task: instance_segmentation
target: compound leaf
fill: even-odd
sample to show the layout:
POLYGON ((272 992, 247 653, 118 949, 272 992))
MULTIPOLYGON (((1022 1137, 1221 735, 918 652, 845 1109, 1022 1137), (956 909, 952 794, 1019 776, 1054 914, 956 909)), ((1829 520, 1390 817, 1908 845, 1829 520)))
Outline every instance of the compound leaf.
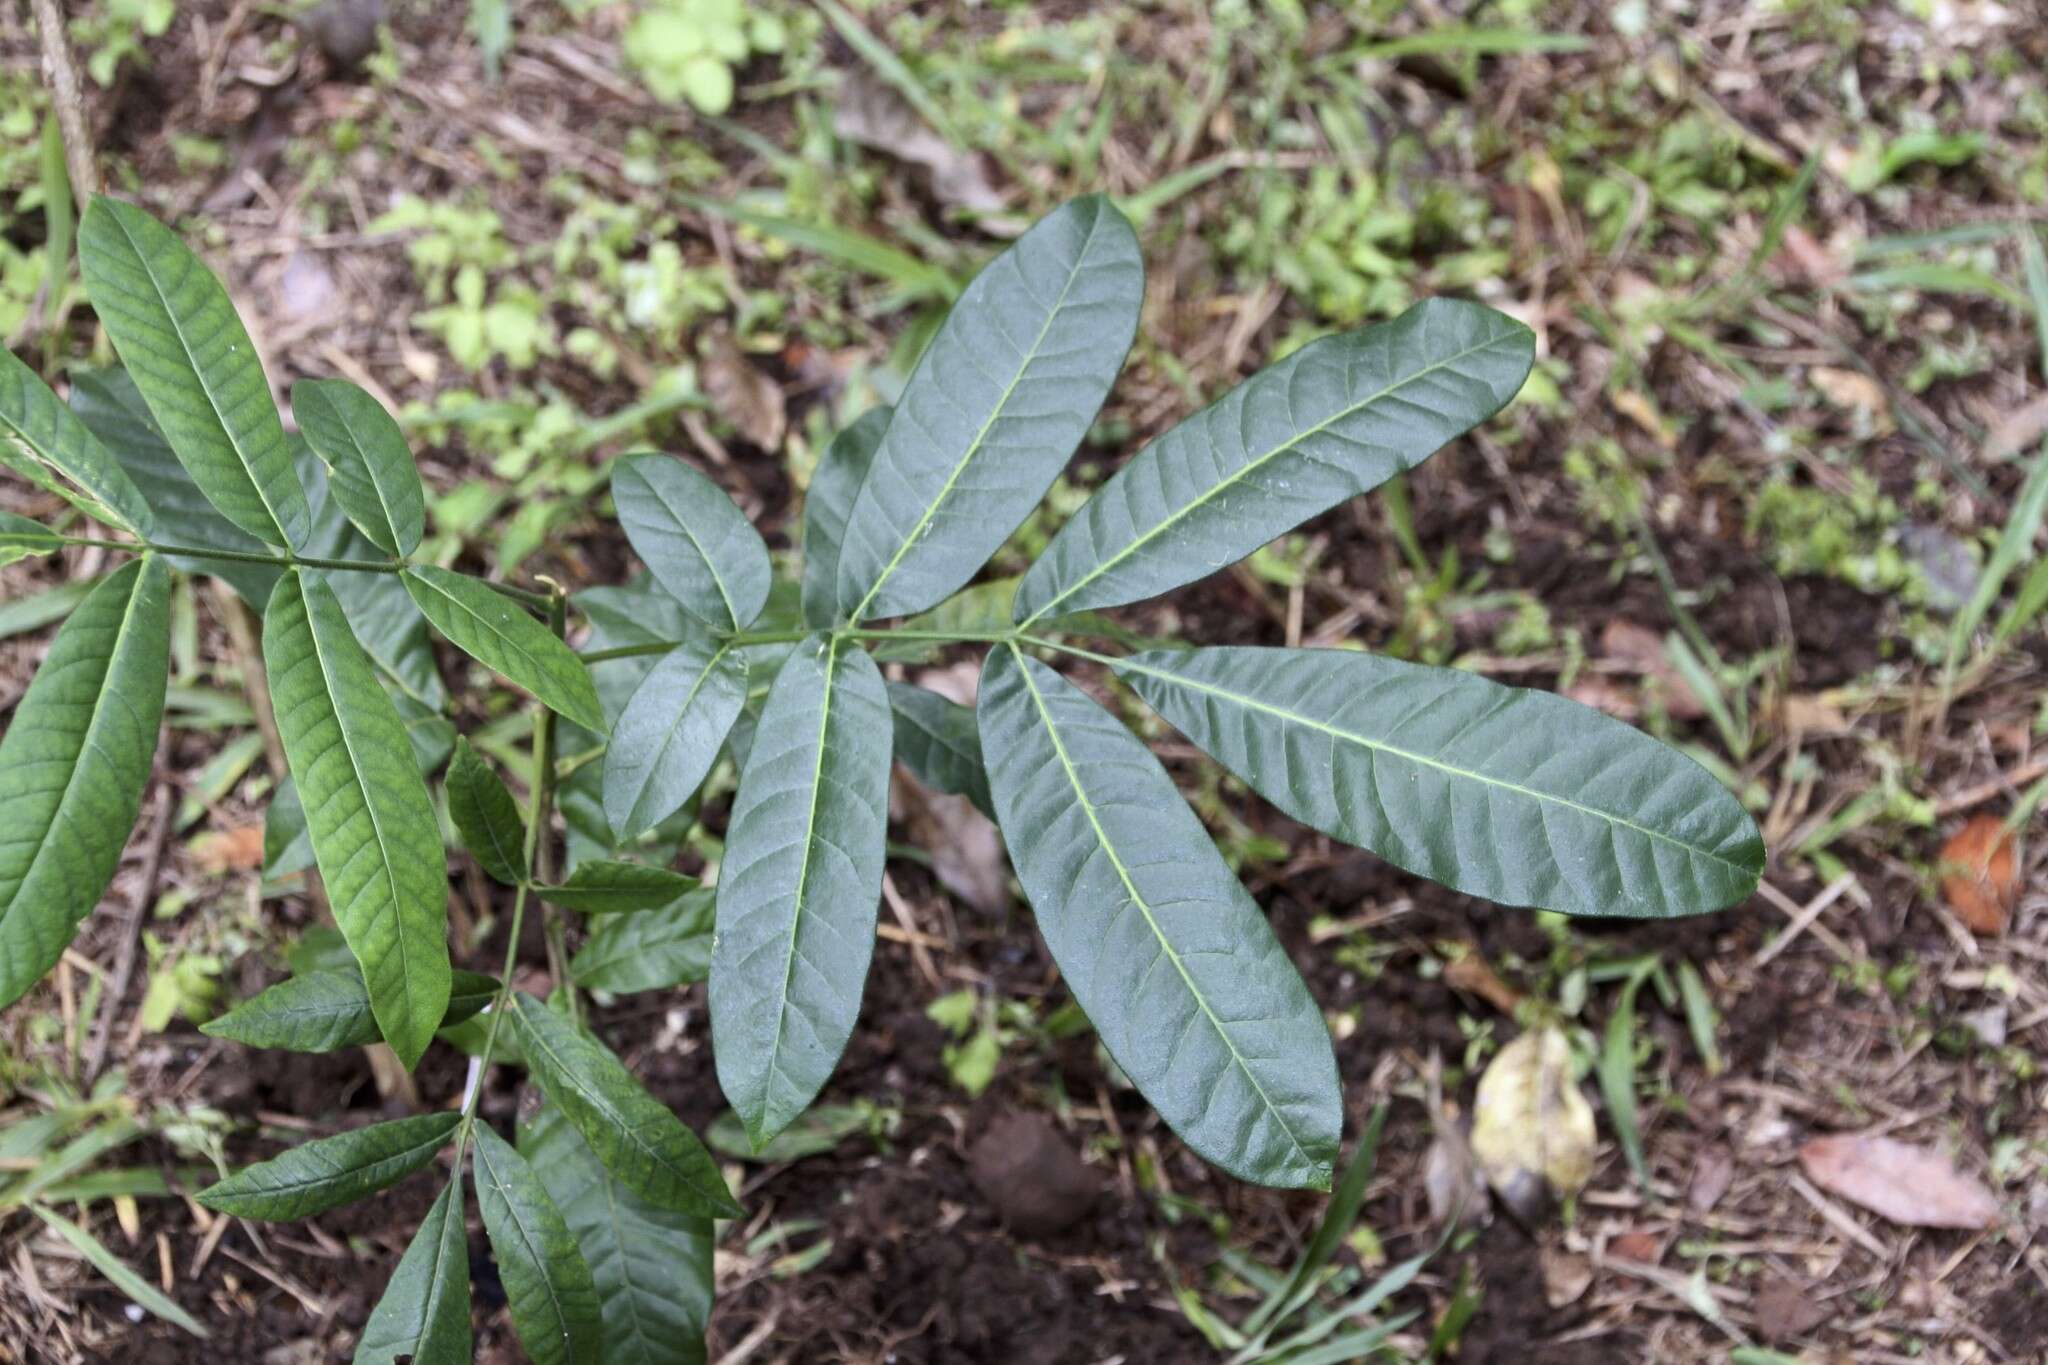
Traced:
POLYGON ((349 518, 377 548, 398 556, 408 555, 418 546, 424 531, 424 493, 412 453, 399 425, 374 397, 348 380, 332 379, 297 381, 290 392, 293 414, 305 439, 328 468, 333 495, 349 518))
POLYGON ((1731 793, 1699 764, 1630 726, 1551 693, 1506 687, 1479 676, 1347 651, 1237 647, 1150 651, 1120 661, 1116 669, 1156 711, 1293 818, 1470 896, 1579 915, 1661 918, 1709 911, 1745 899, 1756 887, 1765 854, 1756 826, 1731 793))
POLYGON ((1533 335, 1527 327, 1489 308, 1462 301, 1438 299, 1419 303, 1390 322, 1319 340, 1259 373, 1153 442, 1112 478, 1055 537, 1025 577, 1016 597, 1015 618, 1023 622, 1136 601, 1202 578, 1246 556, 1298 524, 1417 465, 1454 437, 1489 418, 1515 396, 1533 363, 1533 335))
POLYGON ((273 591, 264 618, 263 647, 280 737, 303 805, 315 856, 336 921, 363 970, 380 1032, 408 1067, 418 1060, 444 1016, 451 984, 446 934, 446 867, 437 818, 404 725, 332 593, 322 579, 287 572, 273 591))
POLYGON ((66 498, 94 519, 147 539, 154 528, 150 504, 93 432, 13 353, 0 348, 0 461, 32 482, 66 498))
POLYGON ((628 842, 681 808, 704 782, 746 700, 749 668, 745 651, 699 636, 687 640, 661 659, 633 692, 614 729, 604 761, 603 802, 607 821, 619 842, 628 842))
POLYGON ((732 1197, 715 1162, 697 1138, 667 1107, 646 1092, 605 1045, 522 991, 514 996, 511 1019, 519 1045, 544 1093, 557 1105, 610 1173, 643 1198, 666 1210, 701 1217, 738 1217, 743 1211, 732 1197))
POLYGON ((56 963, 109 884, 137 815, 156 747, 167 685, 169 628, 169 571, 153 554, 120 567, 94 588, 62 627, 0 741, 0 1006, 13 1003, 56 963))
POLYGON ((593 1365, 601 1359, 602 1319, 598 1294, 587 1263, 565 1219, 528 1161, 486 1124, 478 1123, 472 1130, 475 1140, 475 1177, 483 1219, 505 1289, 515 1329, 534 1365, 593 1365))
MULTIPOLYGON (((252 1046, 306 1053, 324 1053, 377 1041, 380 1037, 372 1010, 368 990, 353 962, 346 969, 320 970, 298 975, 276 984, 200 1027, 204 1033, 252 1046)), ((443 1028, 476 1015, 491 1002, 498 985, 494 977, 458 969, 451 973, 451 993, 442 1024, 443 1028)))
POLYGON ((554 712, 577 724, 600 733, 605 729, 604 713, 584 663, 560 638, 513 601, 478 579, 432 565, 413 565, 401 575, 414 602, 437 630, 464 652, 532 694, 554 712))
POLYGON ((526 880, 526 826, 512 797, 501 778, 464 738, 458 738, 446 779, 450 816, 462 841, 485 873, 506 885, 518 885, 526 880))
POLYGON ((196 1199, 208 1208, 237 1217, 275 1221, 296 1220, 355 1201, 390 1186, 428 1165, 462 1122, 459 1112, 438 1112, 359 1128, 296 1146, 271 1159, 246 1168, 198 1193, 196 1199))
POLYGON ((913 684, 889 682, 886 689, 893 714, 894 754, 919 780, 936 791, 968 797, 981 812, 994 819, 994 809, 982 757, 980 736, 974 710, 913 684))
POLYGON ((713 1225, 708 1219, 677 1213, 646 1201, 613 1176, 556 1106, 547 1106, 519 1132, 519 1146, 551 1196, 584 1255, 601 1304, 603 1359, 608 1365, 706 1365, 705 1333, 713 1300, 713 1225))
POLYGON ((302 549, 311 528, 310 514, 257 353, 224 288, 199 259, 163 224, 131 205, 102 196, 92 200, 78 238, 87 295, 170 444, 208 499, 234 524, 264 543, 302 549))
POLYGON ((697 880, 674 871, 646 864, 600 859, 586 859, 579 861, 564 884, 536 886, 536 893, 551 903, 586 914, 626 913, 663 907, 698 886, 697 880))
POLYGON ((709 887, 689 891, 669 905, 631 915, 605 917, 600 920, 570 963, 570 973, 580 987, 620 994, 658 989, 704 981, 709 974, 713 937, 715 891, 709 887))
POLYGON ((1233 874, 1159 762, 1138 738, 1053 670, 1011 648, 997 648, 987 658, 977 710, 999 824, 1052 956, 1113 1058, 1189 1147, 1237 1177, 1273 1186, 1327 1188, 1343 1115, 1333 1052, 1320 1011, 1258 907, 1233 874))
POLYGON ((907 381, 846 524, 839 553, 837 603, 846 620, 858 621, 925 611, 966 583, 1042 499, 1084 435, 1121 368, 1136 328, 1143 295, 1143 265, 1131 225, 1105 196, 1089 195, 1070 202, 1040 221, 978 274, 959 298, 907 381))
POLYGON ((662 588, 690 613, 716 630, 733 631, 749 625, 766 605, 772 574, 767 549, 758 532, 718 485, 679 460, 661 453, 622 456, 613 470, 613 493, 619 519, 630 543, 662 588))
POLYGON ((854 1027, 872 951, 884 858, 890 764, 888 703, 879 670, 866 652, 821 633, 797 646, 775 679, 733 804, 717 887, 716 931, 709 992, 714 1048, 721 1088, 758 1144, 772 1137, 801 1113, 829 1077, 854 1027))
POLYGON ((824 629, 838 623, 837 578, 841 542, 847 522, 894 409, 883 404, 868 410, 834 437, 820 458, 805 496, 801 601, 806 624, 824 629))
POLYGON ((461 1194, 462 1180, 458 1171, 428 1211, 368 1321, 353 1359, 355 1365, 470 1365, 472 1350, 469 1298, 469 1249, 461 1194))

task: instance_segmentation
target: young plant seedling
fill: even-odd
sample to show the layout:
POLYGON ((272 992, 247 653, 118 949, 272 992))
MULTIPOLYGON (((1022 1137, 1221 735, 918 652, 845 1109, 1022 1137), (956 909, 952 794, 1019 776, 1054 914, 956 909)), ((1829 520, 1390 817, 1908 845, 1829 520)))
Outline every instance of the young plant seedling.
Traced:
POLYGON ((779 586, 764 540, 716 484, 669 455, 631 454, 612 469, 617 519, 650 575, 624 588, 531 592, 416 562, 425 501, 403 433, 371 397, 344 381, 301 382, 291 396, 303 444, 286 437, 249 339, 220 285, 165 227, 127 204, 95 201, 79 233, 88 295, 128 369, 75 379, 69 408, 11 355, 0 367, 0 459, 111 530, 103 537, 6 518, 0 556, 88 544, 130 553, 65 623, 0 747, 0 1002, 12 1003, 52 966, 111 878, 149 773, 165 692, 169 574, 216 572, 264 612, 263 651, 293 786, 271 810, 275 873, 303 832, 345 943, 207 1027, 253 1045, 319 1051, 383 1040, 410 1066, 439 1035, 479 1057, 461 1107, 315 1140, 214 1184, 199 1199, 237 1217, 299 1219, 387 1187, 454 1148, 451 1173, 364 1331, 356 1360, 440 1365, 469 1358, 464 1157, 524 1344, 539 1361, 702 1359, 713 1219, 740 1213, 706 1148, 583 1026, 577 989, 647 990, 707 978, 717 1076, 751 1143, 763 1146, 802 1115, 829 1079, 855 1025, 876 931, 892 758, 993 813, 1059 970, 1112 1057, 1189 1147, 1239 1178, 1282 1187, 1328 1188, 1343 1114, 1334 1054, 1319 1008, 1260 912, 1147 746, 1052 665, 1062 657, 1098 664, 1292 818, 1472 896, 1575 914, 1660 918, 1715 910, 1750 894, 1765 856, 1753 821, 1710 774, 1653 738, 1559 697, 1348 650, 1235 647, 1095 652, 1100 612, 1195 582, 1416 464, 1511 400, 1533 361, 1529 330, 1475 303, 1429 300, 1387 323, 1308 344, 1156 439, 1099 490, 1019 579, 969 585, 1062 472, 1116 379, 1138 324, 1144 273, 1133 229, 1106 197, 1086 196, 1040 221, 971 281, 894 405, 857 419, 831 443, 806 500, 801 582, 779 586), (475 747, 428 740, 447 705, 426 627, 535 698, 526 811, 475 747), (451 970, 445 933, 446 865, 428 779, 442 767, 450 821, 481 870, 514 889, 500 977, 451 970), (669 870, 706 778, 725 751, 741 768, 714 887, 669 870), (987 647, 973 709, 883 679, 876 657, 969 642, 987 647), (510 1144, 478 1115, 482 1067, 523 1064, 549 1104, 510 1144), (509 989, 524 914, 542 900, 556 994, 547 1002, 509 989), (590 941, 570 959, 558 907, 591 917, 590 941), (572 607, 592 627, 580 656, 563 643, 572 607), (553 877, 556 814, 564 824, 567 875, 553 877))

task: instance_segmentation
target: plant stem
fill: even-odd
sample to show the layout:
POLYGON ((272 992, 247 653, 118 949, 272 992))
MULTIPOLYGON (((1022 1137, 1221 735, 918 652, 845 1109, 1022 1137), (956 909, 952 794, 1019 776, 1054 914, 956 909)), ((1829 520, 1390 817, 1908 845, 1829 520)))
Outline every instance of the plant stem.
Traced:
MULTIPOLYGON (((976 643, 1003 644, 1022 638, 1017 628, 1000 632, 842 627, 822 632, 844 639, 867 640, 908 640, 947 643, 976 643)), ((797 642, 819 634, 820 630, 805 629, 758 632, 741 631, 718 634, 718 641, 729 646, 742 646, 797 642)), ((680 646, 684 641, 652 641, 587 652, 578 656, 587 664, 625 658, 663 654, 680 646)))
MULTIPOLYGON (((556 779, 554 715, 543 707, 536 719, 534 762, 535 813, 529 824, 527 859, 529 880, 538 883, 547 881, 550 871, 550 847, 545 828, 551 815, 556 779)), ((565 922, 560 908, 545 900, 542 906, 543 928, 551 976, 557 988, 565 993, 571 1022, 581 1024, 580 1003, 568 974, 568 959, 565 922)), ((547 608, 548 626, 559 639, 566 633, 566 598, 558 587, 550 597, 547 608)))
MULTIPOLYGON (((373 561, 336 559, 168 545, 145 541, 130 541, 53 534, 40 542, 55 546, 97 547, 137 553, 150 552, 172 557, 269 565, 287 568, 308 568, 322 570, 398 574, 413 566, 411 560, 403 559, 373 561)), ((556 596, 487 580, 479 580, 492 590, 536 609, 548 609, 556 596)))

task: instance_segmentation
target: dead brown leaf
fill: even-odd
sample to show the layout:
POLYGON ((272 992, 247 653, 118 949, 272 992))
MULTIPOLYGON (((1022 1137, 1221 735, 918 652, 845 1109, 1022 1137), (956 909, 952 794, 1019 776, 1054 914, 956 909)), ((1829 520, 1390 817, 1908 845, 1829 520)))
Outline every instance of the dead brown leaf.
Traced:
POLYGON ((1697 719, 1705 715, 1705 708, 1670 661, 1663 637, 1657 632, 1627 619, 1610 619, 1602 629, 1600 645, 1602 656, 1657 681, 1667 712, 1675 719, 1697 719))
POLYGON ((1583 1296, 1593 1280, 1593 1271, 1589 1258, 1545 1245, 1538 1254, 1545 1300, 1552 1309, 1560 1309, 1576 1301, 1583 1296))
POLYGON ((1941 852, 1943 899, 1971 931, 1981 936, 1994 937, 2005 933, 2018 893, 2015 839, 1996 815, 1984 814, 1969 819, 1947 842, 1941 852))
POLYGON ((1838 1134, 1811 1139, 1800 1148, 1799 1161, 1809 1179, 1823 1190, 1872 1211, 1891 1222, 1905 1226, 1980 1229, 1993 1225, 2002 1214, 1998 1201, 1980 1181, 1958 1172, 1947 1156, 1876 1134, 1838 1134))
POLYGON ((1709 1212, 1716 1206, 1732 1184, 1735 1162, 1724 1147, 1707 1147, 1694 1157, 1693 1170, 1686 1197, 1688 1207, 1696 1216, 1709 1212))
POLYGON ((1667 450, 1676 449, 1677 435, 1651 398, 1637 390, 1626 389, 1613 394, 1610 399, 1611 406, 1622 415, 1628 418, 1649 435, 1660 448, 1667 450))
POLYGON ((930 851, 933 875, 946 890, 983 914, 996 915, 1008 908, 1009 884, 1006 859, 999 829, 965 797, 932 791, 899 766, 894 777, 892 802, 913 844, 930 851))
POLYGON ((1774 1277, 1758 1291, 1754 1307, 1757 1330, 1764 1339, 1776 1342, 1804 1335, 1823 1323, 1833 1314, 1825 1301, 1817 1297, 1812 1287, 1786 1277, 1774 1277))
POLYGON ((944 203, 986 214, 1000 211, 1005 206, 1001 194, 988 182, 979 153, 952 146, 921 120, 896 91, 863 68, 848 73, 841 83, 839 103, 834 113, 834 132, 838 137, 924 168, 930 176, 933 194, 944 203))
POLYGON ((1501 1013, 1512 1018, 1524 997, 1498 975, 1477 948, 1468 946, 1468 951, 1448 962, 1443 971, 1443 981, 1451 988, 1483 999, 1501 1013))
POLYGON ((261 823, 203 833, 192 840, 189 847, 195 861, 203 871, 215 875, 237 870, 246 871, 262 867, 264 848, 264 832, 261 823))
POLYGON ((700 373, 702 384, 715 410, 751 444, 765 451, 779 450, 787 425, 784 394, 780 385, 746 358, 729 334, 718 331, 705 344, 700 373))
POLYGON ((1872 377, 1859 370, 1843 368, 1815 367, 1809 374, 1815 388, 1833 405, 1856 415, 1864 425, 1860 428, 1875 436, 1889 435, 1895 428, 1888 397, 1882 385, 1872 377))
POLYGON ((1983 451, 1983 459, 1993 462, 2003 460, 2028 447, 2048 432, 2048 393, 2030 401, 1999 420, 1988 432, 1983 451))

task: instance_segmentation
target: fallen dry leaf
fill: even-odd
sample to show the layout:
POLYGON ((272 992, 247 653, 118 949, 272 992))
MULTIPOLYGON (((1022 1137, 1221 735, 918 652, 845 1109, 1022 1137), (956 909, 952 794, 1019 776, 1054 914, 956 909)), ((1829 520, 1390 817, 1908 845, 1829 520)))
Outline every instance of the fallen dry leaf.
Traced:
POLYGON ((1542 1211, 1548 1197, 1565 1198, 1582 1189, 1592 1172, 1596 1139, 1593 1112, 1573 1080, 1569 1042, 1560 1028, 1548 1027, 1527 1031, 1504 1047, 1487 1068, 1478 1085, 1471 1148, 1483 1174, 1508 1207, 1526 1223, 1542 1211))
POLYGON ((1808 1333, 1832 1316, 1832 1309, 1814 1293, 1814 1289, 1789 1278, 1777 1277, 1767 1282, 1758 1293, 1754 1307, 1754 1314, 1758 1332, 1766 1340, 1777 1342, 1808 1333))
POLYGON ((1941 852, 1942 878, 1941 883, 1944 900, 1970 930, 1980 936, 1995 937, 2005 933, 2018 892, 2015 840, 1998 816, 1983 814, 1972 818, 1947 841, 1941 852))
POLYGON ((894 776, 892 803, 912 842, 930 852, 933 875, 947 891, 984 914, 997 915, 1009 906, 1009 882, 1006 857, 999 829, 965 797, 932 791, 899 765, 894 776))
POLYGON ((730 423, 747 442, 765 451, 778 451, 787 426, 784 395, 780 384, 749 362, 728 333, 718 332, 706 342, 700 372, 703 388, 717 413, 730 423))
POLYGON ((1502 980, 1476 947, 1468 947, 1468 951, 1448 962, 1443 971, 1443 982, 1453 989, 1480 997, 1504 1015, 1512 1017, 1523 1000, 1522 994, 1502 980))
POLYGON ((235 870, 255 870, 263 864, 264 835, 263 826, 259 823, 203 833, 193 839, 189 846, 193 858, 203 871, 216 875, 235 870))
POLYGON ((1569 699, 1594 708, 1623 720, 1634 720, 1640 709, 1634 690, 1599 674, 1585 674, 1574 680, 1562 693, 1569 699))
POLYGON ((2030 446, 2048 431, 2048 395, 2042 395, 2021 406, 1999 420, 1987 434, 1983 450, 1983 459, 1988 462, 2001 461, 2030 446))
POLYGON ((1864 429, 1877 436, 1888 435, 1895 429, 1886 392, 1874 378, 1858 370, 1840 368, 1816 367, 1809 372, 1814 387, 1835 406, 1856 414, 1866 425, 1864 429))
POLYGON ((1659 410, 1652 399, 1638 391, 1626 389, 1612 395, 1610 401, 1613 408, 1650 435, 1660 448, 1670 450, 1676 448, 1677 436, 1659 410))
POLYGON ((1582 1298, 1593 1279, 1592 1265, 1587 1257, 1546 1246, 1538 1253, 1545 1300, 1551 1309, 1560 1309, 1582 1298))
POLYGON ((987 179, 981 157, 974 151, 953 147, 922 121, 894 89, 864 70, 853 71, 843 79, 833 123, 836 136, 924 168, 930 175, 933 194, 944 203, 986 214, 1002 210, 1004 201, 987 179))
POLYGON ((1696 1216, 1709 1212, 1716 1206, 1732 1184, 1734 1169, 1733 1158, 1723 1147, 1707 1147, 1696 1154, 1686 1198, 1688 1207, 1696 1216))
POLYGON ((1948 1158, 1928 1149, 1876 1135, 1844 1134, 1813 1138, 1801 1147, 1798 1158, 1808 1178, 1819 1188, 1876 1213, 1891 1222, 1905 1226, 1974 1229, 1988 1228, 2000 1218, 2001 1208, 1993 1194, 1980 1181, 1958 1172, 1948 1158))
POLYGON ((1614 1236, 1607 1244, 1607 1251, 1614 1256, 1640 1264, 1653 1265, 1661 1261, 1663 1240, 1655 1233, 1640 1229, 1633 1229, 1614 1236))
POLYGON ((1790 694, 1783 698, 1780 707, 1780 722, 1787 731, 1813 735, 1846 733, 1850 728, 1848 719, 1836 708, 1817 696, 1806 694, 1790 694))
POLYGON ((1608 621, 1602 629, 1600 647, 1602 656, 1657 681, 1666 710, 1674 719, 1697 719, 1705 716, 1705 708, 1671 662, 1662 635, 1636 623, 1617 618, 1608 621))

